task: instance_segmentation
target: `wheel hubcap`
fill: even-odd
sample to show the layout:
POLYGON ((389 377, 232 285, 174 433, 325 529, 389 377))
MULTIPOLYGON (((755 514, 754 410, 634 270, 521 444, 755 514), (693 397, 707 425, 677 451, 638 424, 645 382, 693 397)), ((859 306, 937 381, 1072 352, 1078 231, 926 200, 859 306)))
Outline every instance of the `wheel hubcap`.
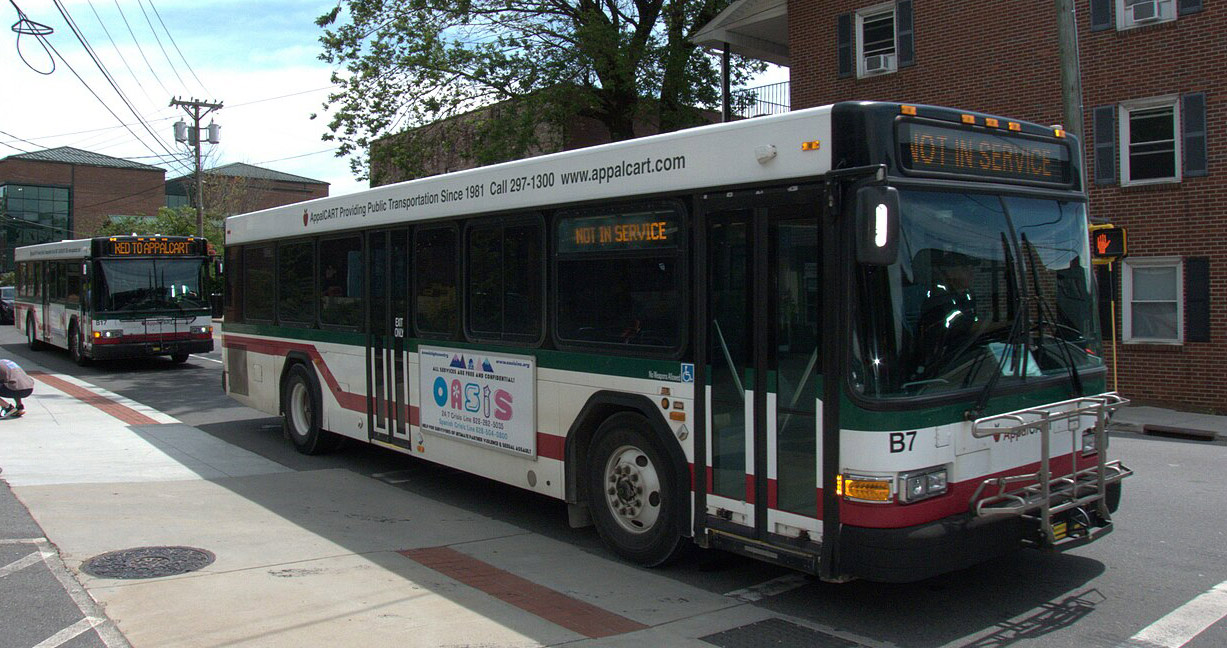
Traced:
POLYGON ((661 486, 658 472, 646 454, 634 446, 622 446, 612 453, 606 465, 605 474, 605 500, 614 518, 623 529, 634 534, 642 534, 652 529, 660 514, 661 486))
POLYGON ((306 386, 299 382, 293 385, 290 400, 290 413, 294 431, 297 435, 306 437, 310 430, 310 423, 312 416, 311 405, 306 386))

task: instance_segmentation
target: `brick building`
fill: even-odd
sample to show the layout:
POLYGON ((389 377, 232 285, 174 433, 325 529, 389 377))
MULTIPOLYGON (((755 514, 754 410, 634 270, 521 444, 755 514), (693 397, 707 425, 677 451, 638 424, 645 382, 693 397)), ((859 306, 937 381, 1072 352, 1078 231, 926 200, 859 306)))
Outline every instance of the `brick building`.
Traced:
MULTIPOLYGON (((1227 4, 1198 0, 1074 0, 1082 86, 1084 144, 1091 217, 1128 228, 1130 256, 1109 274, 1101 269, 1101 287, 1117 297, 1119 391, 1136 401, 1227 412, 1227 382, 1217 370, 1227 364, 1227 241, 1217 236, 1227 230, 1227 83, 1223 35, 1227 33, 1227 4)), ((696 38, 700 43, 789 66, 793 110, 845 100, 877 99, 943 105, 1016 117, 1044 124, 1064 124, 1056 8, 1053 2, 1033 0, 988 7, 950 0, 737 0, 696 38)))
MULTIPOLYGON (((329 196, 329 183, 244 163, 232 163, 208 169, 204 173, 205 204, 207 209, 229 215, 259 210, 282 205, 329 196)), ((194 176, 188 175, 167 180, 165 190, 167 207, 190 206, 196 190, 194 176)))
POLYGON ((165 171, 157 167, 69 147, 61 147, 36 152, 13 155, 0 160, 0 271, 12 270, 13 249, 23 245, 92 235, 107 218, 114 215, 154 215, 164 202, 165 171))

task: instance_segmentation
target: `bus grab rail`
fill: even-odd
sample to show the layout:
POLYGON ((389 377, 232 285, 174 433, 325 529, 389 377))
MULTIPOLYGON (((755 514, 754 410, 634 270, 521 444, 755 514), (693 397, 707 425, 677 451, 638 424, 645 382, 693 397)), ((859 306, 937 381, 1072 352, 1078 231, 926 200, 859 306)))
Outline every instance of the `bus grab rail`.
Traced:
POLYGON ((973 421, 972 437, 980 438, 1039 433, 1041 441, 1040 471, 1033 473, 985 479, 971 497, 970 504, 975 517, 1004 516, 1021 516, 1038 521, 1044 545, 1053 546, 1060 540, 1052 518, 1068 511, 1094 506, 1100 520, 1107 522, 1110 518, 1106 496, 1107 487, 1134 473, 1118 461, 1106 461, 1107 425, 1110 415, 1130 401, 1113 392, 1095 396, 1075 398, 1046 406, 984 417, 973 421), (1051 437, 1054 432, 1071 432, 1070 472, 1058 475, 1053 475, 1051 437), (1096 465, 1079 470, 1076 463, 1083 450, 1083 420, 1093 418, 1096 465))

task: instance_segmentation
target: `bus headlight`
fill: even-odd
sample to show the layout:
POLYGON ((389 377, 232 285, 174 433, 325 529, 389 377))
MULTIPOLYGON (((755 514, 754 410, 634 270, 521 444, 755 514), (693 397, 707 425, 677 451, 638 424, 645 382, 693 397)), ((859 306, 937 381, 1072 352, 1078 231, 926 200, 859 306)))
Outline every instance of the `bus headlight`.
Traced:
POLYGON ((939 467, 904 473, 899 476, 899 497, 901 502, 913 502, 944 494, 948 489, 948 473, 946 467, 939 467))
POLYGON ((211 335, 213 328, 211 325, 206 325, 202 326, 191 326, 191 334, 196 335, 211 335))
POLYGON ((93 334, 94 340, 113 340, 121 338, 123 335, 123 330, 95 330, 93 334))

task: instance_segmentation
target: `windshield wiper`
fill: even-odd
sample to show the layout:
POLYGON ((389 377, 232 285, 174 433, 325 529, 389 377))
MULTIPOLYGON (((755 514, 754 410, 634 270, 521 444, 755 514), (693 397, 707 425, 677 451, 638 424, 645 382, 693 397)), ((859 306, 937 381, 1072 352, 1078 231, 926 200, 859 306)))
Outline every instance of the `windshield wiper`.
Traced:
POLYGON ((1026 322, 1029 310, 1027 297, 1023 295, 1026 287, 1024 282, 1017 281, 1016 268, 1005 232, 1001 232, 1001 241, 1004 257, 1007 279, 1019 301, 1002 353, 996 364, 996 368, 985 385, 980 391, 974 407, 963 414, 967 420, 973 420, 980 417, 995 386, 1002 374, 1007 360, 1011 361, 1014 375, 1018 373, 1019 363, 1025 362, 1017 341, 1021 334, 1028 329, 1026 322))
MULTIPOLYGON (((1045 316, 1051 322, 1055 338, 1059 339, 1055 334, 1059 325, 1054 314, 1043 293, 1035 265, 1031 260, 1033 256, 1038 257, 1038 254, 1027 238, 1026 233, 1021 233, 1022 252, 1027 258, 1028 263, 1034 288, 1034 295, 1037 311, 1037 323, 1034 329, 1038 332, 1037 345, 1039 351, 1043 352, 1044 342, 1045 316), (1032 251, 1027 254, 1027 247, 1032 251)), ((1059 347, 1066 362, 1072 386, 1076 395, 1080 396, 1084 395, 1080 374, 1067 344, 1061 344, 1059 347)))

